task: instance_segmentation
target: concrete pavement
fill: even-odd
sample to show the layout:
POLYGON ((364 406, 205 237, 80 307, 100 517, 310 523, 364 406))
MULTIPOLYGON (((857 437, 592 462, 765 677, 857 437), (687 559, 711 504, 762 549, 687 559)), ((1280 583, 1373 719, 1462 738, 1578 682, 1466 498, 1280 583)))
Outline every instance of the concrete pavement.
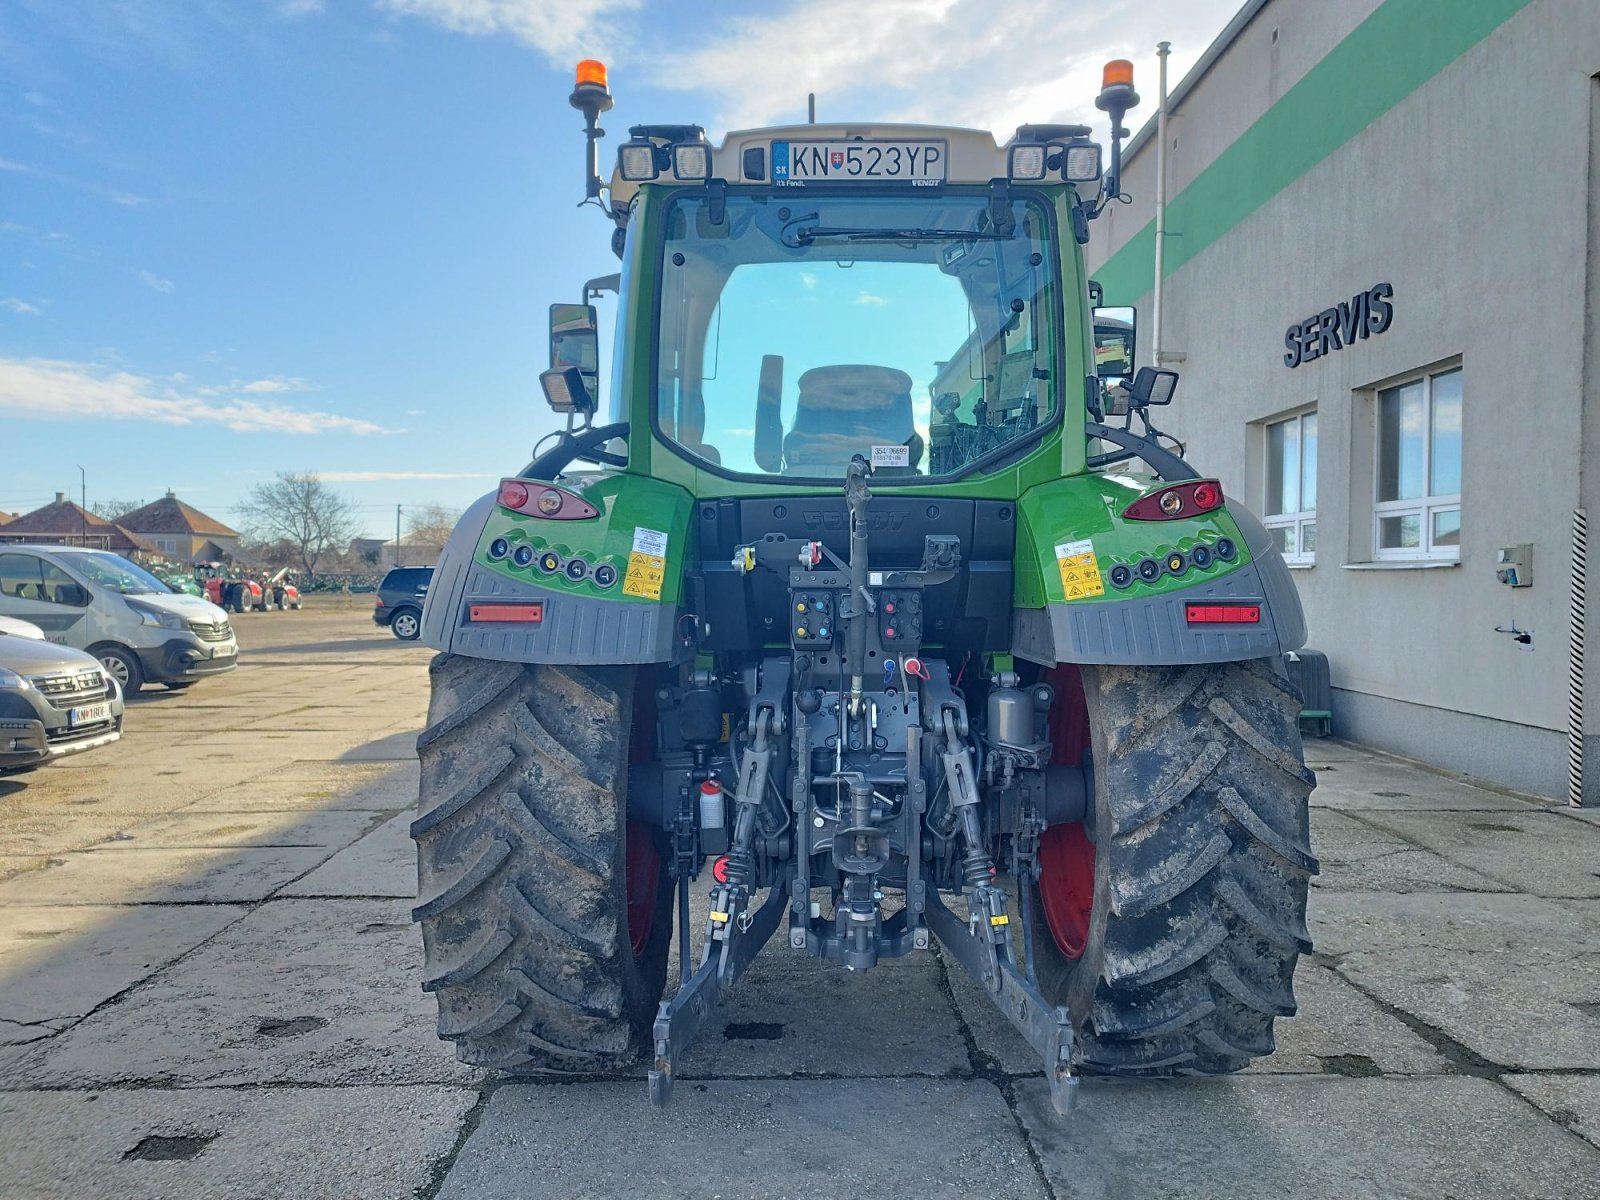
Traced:
POLYGON ((1600 1197, 1600 830, 1592 820, 1346 746, 1313 740, 1313 843, 1324 864, 1310 907, 1317 950, 1296 977, 1302 1014, 1279 1024, 1279 1053, 1231 1079, 1084 1083, 1081 1110, 1065 1125, 1052 1118, 1033 1056, 959 970, 934 953, 854 976, 770 945, 689 1054, 671 1110, 649 1110, 642 1079, 504 1083, 458 1062, 433 1033, 432 1000, 417 988, 420 943, 408 917, 415 871, 406 826, 417 780, 408 744, 425 711, 427 652, 373 629, 361 608, 238 616, 245 665, 228 677, 133 703, 122 744, 0 786, 0 1195, 23 1197, 959 1196, 1600 1197))

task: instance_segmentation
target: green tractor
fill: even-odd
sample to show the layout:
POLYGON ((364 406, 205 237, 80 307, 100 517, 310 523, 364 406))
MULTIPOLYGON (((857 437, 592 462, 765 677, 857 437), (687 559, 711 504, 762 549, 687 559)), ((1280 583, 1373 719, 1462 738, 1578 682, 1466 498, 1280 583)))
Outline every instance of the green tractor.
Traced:
POLYGON ((1123 113, 1137 101, 1127 63, 1112 64, 1098 103, 1113 118, 1109 169, 1085 126, 1025 125, 1003 147, 984 131, 899 125, 817 124, 731 133, 717 146, 695 125, 634 126, 607 188, 597 174, 597 116, 612 107, 603 66, 581 63, 572 102, 586 117, 588 198, 610 221, 621 274, 590 282, 581 304, 554 305, 545 395, 567 425, 530 463, 469 509, 442 554, 425 607, 422 639, 437 649, 415 824, 426 987, 438 1000, 438 1029, 465 1062, 515 1073, 609 1074, 647 1060, 651 1100, 665 1104, 698 1029, 769 939, 852 972, 941 945, 1040 1054, 1058 1112, 1071 1109, 1079 1071, 1129 1076, 1233 1072, 1274 1049, 1273 1020, 1292 1014, 1312 858, 1297 699, 1279 664, 1306 632, 1290 575, 1264 528, 1176 454, 1149 421, 1177 378, 1134 363, 1132 311, 1098 316, 1081 254, 1093 219, 1118 195, 1123 113), (593 293, 617 290, 616 346, 602 400, 593 293), (700 951, 691 958, 690 897, 697 880, 710 893, 700 951), (680 962, 676 992, 664 996, 674 933, 680 962))

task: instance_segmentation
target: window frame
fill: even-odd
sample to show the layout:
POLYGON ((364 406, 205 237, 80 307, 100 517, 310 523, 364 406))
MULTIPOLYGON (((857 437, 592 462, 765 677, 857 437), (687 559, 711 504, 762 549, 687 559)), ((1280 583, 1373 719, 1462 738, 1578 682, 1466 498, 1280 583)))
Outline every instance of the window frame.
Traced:
MULTIPOLYGON (((958 481, 1007 469, 1041 451, 1067 420, 1066 413, 1076 394, 1067 371, 1067 310, 1072 248, 1062 245, 1063 231, 1054 199, 1041 190, 1012 186, 1009 199, 1033 204, 1042 216, 1055 257, 1046 286, 1051 298, 1048 314, 1052 326, 1049 344, 1053 355, 1052 404, 1048 418, 1012 442, 997 446, 952 473, 881 477, 873 486, 913 487, 958 481)), ((666 279, 667 236, 672 212, 683 200, 709 200, 709 188, 672 188, 655 217, 656 227, 648 242, 641 239, 640 262, 655 272, 645 317, 650 326, 650 388, 648 408, 653 455, 662 449, 700 473, 745 484, 838 488, 843 478, 740 472, 701 457, 667 433, 660 419, 661 409, 662 302, 666 279)), ((805 187, 805 195, 826 198, 909 195, 903 187, 838 184, 805 187)), ((971 196, 987 198, 992 190, 982 184, 948 184, 916 194, 930 198, 971 196)), ((770 187, 726 187, 725 196, 774 199, 770 187)))
MULTIPOLYGON (((1463 426, 1465 414, 1464 364, 1458 363, 1411 372, 1373 390, 1372 520, 1370 527, 1372 560, 1379 562, 1458 562, 1460 558, 1460 516, 1462 492, 1436 495, 1431 493, 1434 452, 1434 400, 1436 379, 1453 374, 1462 376, 1461 401, 1463 426), (1381 479, 1383 451, 1381 425, 1384 396, 1416 383, 1422 383, 1423 407, 1423 428, 1421 474, 1423 494, 1417 497, 1387 501, 1379 500, 1377 495, 1381 479), (1383 547, 1381 533, 1383 520, 1412 515, 1419 517, 1420 537, 1418 547, 1383 547), (1458 514, 1457 545, 1439 546, 1434 544, 1433 522, 1435 515, 1453 510, 1458 514)), ((1464 466, 1464 443, 1457 472, 1464 466)))
MULTIPOLYGON (((1299 461, 1298 501, 1303 504, 1305 471, 1305 439, 1304 422, 1307 417, 1318 418, 1317 406, 1311 406, 1262 423, 1262 468, 1261 497, 1262 524, 1269 531, 1282 528, 1294 530, 1294 553, 1283 553, 1284 560, 1288 565, 1315 566, 1316 550, 1304 551, 1304 526, 1317 524, 1317 510, 1315 499, 1311 508, 1285 513, 1267 514, 1274 502, 1267 494, 1273 477, 1271 428, 1293 422, 1296 426, 1299 461)), ((1318 426, 1318 445, 1320 450, 1320 420, 1318 426)))

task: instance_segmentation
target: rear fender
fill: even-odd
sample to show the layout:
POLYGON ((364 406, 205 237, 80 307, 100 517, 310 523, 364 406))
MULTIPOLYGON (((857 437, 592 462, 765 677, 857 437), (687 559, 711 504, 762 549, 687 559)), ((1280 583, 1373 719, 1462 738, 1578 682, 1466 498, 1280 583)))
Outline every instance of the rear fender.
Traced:
POLYGON ((1200 516, 1168 521, 1133 521, 1121 516, 1126 507, 1158 484, 1147 477, 1097 473, 1058 479, 1024 494, 1019 505, 1013 653, 1037 663, 1160 665, 1236 661, 1278 655, 1305 644, 1305 618, 1290 573, 1270 535, 1254 515, 1232 503, 1200 516), (1259 621, 1222 624, 1189 621, 1190 604, 1259 607, 1259 621))
MULTIPOLYGON (((675 634, 683 611, 685 565, 696 560, 691 498, 684 489, 639 475, 611 473, 563 479, 558 486, 583 497, 599 514, 584 520, 554 520, 502 508, 496 491, 479 499, 464 514, 443 550, 425 601, 420 641, 439 650, 486 659, 532 663, 619 664, 674 661, 692 652, 675 634)), ((545 484, 525 480, 535 495, 545 484)))

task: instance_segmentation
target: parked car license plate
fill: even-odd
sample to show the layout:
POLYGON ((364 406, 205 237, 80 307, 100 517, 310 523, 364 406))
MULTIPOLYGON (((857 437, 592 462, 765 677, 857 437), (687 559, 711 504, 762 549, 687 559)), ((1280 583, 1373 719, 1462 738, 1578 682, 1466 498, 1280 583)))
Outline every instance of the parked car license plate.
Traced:
POLYGON ((210 648, 210 654, 212 658, 224 658, 236 656, 237 651, 237 646, 236 642, 226 642, 214 646, 210 648))
POLYGON ((928 185, 943 182, 947 173, 947 148, 944 142, 844 141, 818 141, 814 142, 773 142, 772 147, 772 177, 775 182, 835 181, 894 182, 928 185))
POLYGON ((68 715, 69 726, 74 727, 102 722, 110 718, 111 710, 109 702, 84 706, 69 710, 68 715))

